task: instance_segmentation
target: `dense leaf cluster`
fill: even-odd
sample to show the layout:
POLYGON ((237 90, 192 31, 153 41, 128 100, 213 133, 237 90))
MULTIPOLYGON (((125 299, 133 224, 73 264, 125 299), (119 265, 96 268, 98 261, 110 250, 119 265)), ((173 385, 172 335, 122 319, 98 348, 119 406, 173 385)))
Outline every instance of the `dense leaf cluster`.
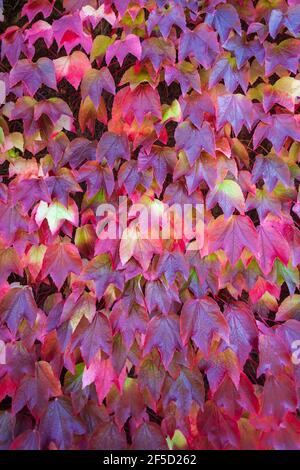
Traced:
POLYGON ((1 9, 0 142, 0 449, 300 449, 299 401, 300 397, 300 366, 292 357, 300 337, 299 265, 300 261, 300 199, 299 192, 300 130, 299 110, 300 5, 298 0, 31 0, 1 9), (172 206, 192 205, 190 221, 196 221, 199 206, 205 209, 194 234, 177 237, 178 219, 174 212, 169 238, 161 238, 162 222, 156 238, 145 236, 137 213, 129 213, 133 204, 141 204, 159 215, 172 206), (129 216, 125 228, 120 222, 120 197, 127 197, 129 216), (112 221, 118 228, 119 236, 114 238, 104 234, 112 221), (117 211, 98 212, 105 202, 117 211))

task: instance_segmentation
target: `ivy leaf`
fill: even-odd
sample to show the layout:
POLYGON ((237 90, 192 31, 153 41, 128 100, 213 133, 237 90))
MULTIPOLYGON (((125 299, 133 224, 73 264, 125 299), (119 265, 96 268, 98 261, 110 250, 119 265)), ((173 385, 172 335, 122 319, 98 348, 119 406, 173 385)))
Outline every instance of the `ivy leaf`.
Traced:
POLYGON ((96 313, 95 297, 91 294, 86 292, 82 292, 84 293, 78 298, 77 294, 72 293, 66 300, 63 307, 62 313, 60 319, 60 324, 68 320, 69 321, 73 331, 75 330, 83 317, 85 317, 91 323, 96 313))
POLYGON ((141 363, 138 376, 139 387, 143 390, 147 389, 153 397, 156 402, 160 398, 161 391, 165 377, 165 371, 159 355, 154 348, 151 353, 145 357, 141 363))
POLYGON ((33 23, 32 27, 26 30, 25 32, 25 36, 26 40, 31 47, 35 44, 38 39, 43 39, 47 47, 50 48, 53 43, 54 38, 53 35, 52 26, 48 23, 46 21, 40 20, 34 23, 33 23))
MULTIPOLYGON (((109 24, 113 26, 115 24, 116 18, 114 11, 103 4, 98 7, 100 8, 93 8, 93 6, 86 4, 81 9, 81 15, 84 19, 86 21, 88 20, 95 29, 102 19, 105 19, 109 24)), ((85 1, 82 3, 86 3, 85 1)), ((76 8, 75 5, 74 8, 76 8)))
POLYGON ((284 415, 289 411, 295 411, 297 404, 295 385, 293 379, 285 373, 275 376, 271 375, 267 377, 263 392, 262 405, 262 413, 267 416, 273 416, 277 423, 281 421, 284 415))
POLYGON ((83 388, 84 388, 92 383, 95 383, 99 405, 100 405, 111 389, 112 385, 115 384, 119 390, 121 389, 120 382, 122 379, 122 377, 119 378, 114 369, 112 363, 110 359, 102 359, 99 352, 93 359, 89 368, 85 367, 83 374, 82 380, 83 388))
POLYGON ((187 281, 189 275, 189 271, 188 264, 185 259, 184 254, 178 251, 173 251, 171 252, 164 252, 159 258, 156 268, 157 276, 160 277, 164 275, 168 283, 171 284, 175 281, 177 272, 180 272, 187 281))
POLYGON ((210 357, 208 361, 207 370, 206 374, 209 382, 210 388, 213 394, 215 393, 224 380, 229 377, 237 389, 239 388, 240 376, 240 367, 239 362, 237 356, 230 348, 227 348, 223 351, 219 352, 213 352, 210 357))
POLYGON ((22 277, 23 272, 23 268, 22 263, 19 256, 17 252, 13 247, 10 247, 5 249, 0 249, 0 268, 1 266, 0 275, 0 284, 2 285, 7 278, 12 271, 22 277))
POLYGON ((42 417, 39 428, 41 439, 42 448, 47 448, 51 442, 55 443, 58 449, 62 450, 70 448, 71 443, 74 435, 83 435, 86 431, 84 424, 80 419, 74 415, 70 399, 66 397, 59 397, 50 402, 46 411, 42 417))
POLYGON ((89 387, 85 387, 83 390, 82 382, 82 378, 84 366, 84 363, 78 363, 75 368, 75 374, 73 375, 68 371, 65 376, 64 381, 64 393, 70 394, 72 402, 73 407, 76 414, 80 412, 85 406, 89 398, 89 387))
POLYGON ((102 165, 95 161, 88 161, 79 168, 77 182, 86 182, 87 186, 87 197, 90 198, 97 194, 100 188, 105 188, 109 197, 113 192, 115 184, 113 173, 111 168, 107 165, 102 165))
POLYGON ((165 80, 168 86, 175 81, 179 82, 182 92, 183 96, 186 96, 190 88, 201 94, 201 87, 200 76, 197 69, 194 65, 187 61, 183 61, 183 62, 174 66, 165 66, 165 80))
POLYGON ((249 76, 247 68, 238 70, 236 66, 236 60, 230 56, 226 56, 222 57, 216 62, 211 71, 209 79, 209 89, 213 88, 214 86, 222 80, 224 80, 225 86, 228 92, 233 93, 239 85, 240 85, 246 94, 248 88, 249 76))
POLYGON ((6 322, 13 335, 15 336, 19 327, 21 320, 26 319, 31 327, 33 327, 37 314, 37 306, 33 296, 32 289, 27 286, 19 286, 15 287, 11 287, 1 299, 0 313, 1 323, 6 322))
POLYGON ((295 140, 300 141, 300 137, 299 120, 297 115, 281 114, 277 114, 275 115, 271 115, 266 117, 263 122, 259 123, 255 130, 253 138, 253 142, 254 148, 257 148, 261 141, 266 138, 271 142, 274 148, 277 153, 281 150, 287 138, 290 137, 295 140))
POLYGON ((145 150, 141 150, 138 156, 138 168, 140 172, 142 172, 152 167, 157 182, 161 190, 165 180, 168 172, 171 173, 175 165, 176 159, 176 154, 174 150, 168 147, 162 147, 154 145, 148 154, 145 150))
POLYGON ((197 417, 197 427, 207 438, 209 442, 219 449, 234 448, 239 448, 240 438, 239 430, 236 421, 229 416, 223 409, 218 407, 212 400, 208 400, 205 404, 203 412, 201 410, 197 417))
POLYGON ((44 361, 37 361, 35 368, 35 376, 25 376, 22 380, 13 398, 13 402, 12 406, 15 413, 19 412, 26 404, 33 415, 38 419, 41 417, 48 403, 50 397, 56 397, 62 394, 60 382, 55 376, 51 367, 50 364, 44 361))
POLYGON ((252 179, 253 183, 257 183, 261 177, 265 180, 266 187, 269 192, 273 191, 279 180, 286 186, 290 186, 290 172, 288 167, 286 163, 275 154, 270 154, 266 156, 258 155, 254 164, 252 174, 252 179))
POLYGON ((32 176, 29 178, 16 178, 12 183, 11 188, 11 193, 13 202, 17 203, 19 201, 21 202, 25 212, 29 211, 36 202, 42 200, 46 202, 51 203, 51 198, 45 180, 41 178, 33 178, 32 176))
POLYGON ((184 150, 191 166, 199 156, 202 149, 207 151, 210 155, 215 156, 215 139, 213 131, 211 127, 208 123, 204 122, 200 129, 196 128, 188 121, 185 121, 179 125, 175 130, 176 150, 184 150))
MULTIPOLYGON (((122 427, 131 415, 135 419, 139 417, 143 413, 145 406, 143 397, 138 387, 137 380, 129 377, 125 379, 120 399, 114 403, 114 398, 113 396, 110 402, 109 396, 107 400, 109 408, 114 409, 116 415, 115 419, 118 426, 122 427)), ((116 395, 113 390, 110 395, 116 395)))
POLYGON ((20 56, 21 52, 25 50, 23 36, 23 31, 17 26, 9 26, 6 30, 1 36, 1 61, 5 56, 12 67, 17 63, 20 56))
POLYGON ((264 279, 263 277, 259 276, 256 281, 252 288, 249 291, 249 296, 252 302, 255 303, 259 301, 263 297, 265 293, 269 293, 272 296, 278 299, 280 294, 280 288, 275 284, 264 279))
POLYGON ((296 1, 293 5, 293 3, 289 1, 289 7, 287 12, 285 16, 284 23, 290 32, 296 37, 300 30, 300 9, 299 4, 298 6, 296 1))
POLYGON ((133 443, 132 445, 135 450, 145 450, 143 449, 152 450, 164 450, 168 449, 167 443, 165 438, 160 428, 157 424, 149 422, 150 423, 144 422, 138 428, 135 432, 133 439, 133 443))
POLYGON ((183 117, 185 119, 188 117, 195 127, 196 126, 199 130, 203 123, 206 112, 208 116, 209 115, 215 115, 215 110, 213 102, 210 96, 207 92, 203 91, 202 94, 195 93, 193 92, 185 97, 184 99, 180 98, 180 103, 182 111, 183 117))
POLYGON ((83 52, 79 51, 75 51, 70 55, 58 58, 53 61, 56 75, 56 79, 58 83, 64 78, 77 90, 80 84, 80 83, 86 72, 90 70, 91 68, 90 62, 87 56, 83 52))
POLYGON ((53 235, 57 234, 64 222, 68 221, 77 227, 78 223, 78 211, 77 207, 74 202, 69 199, 69 203, 67 207, 60 203, 59 201, 55 201, 48 205, 45 201, 41 201, 37 208, 35 220, 39 227, 46 218, 49 226, 50 231, 53 235))
POLYGON ((183 30, 185 30, 185 24, 186 26, 184 11, 181 5, 171 5, 167 8, 162 9, 162 11, 153 10, 150 14, 147 23, 148 34, 150 35, 154 27, 158 27, 164 39, 165 39, 169 36, 171 28, 174 24, 183 30))
POLYGON ((82 262, 77 248, 73 244, 69 243, 58 242, 52 245, 48 246, 43 261, 41 273, 41 277, 44 278, 50 275, 58 289, 61 288, 67 276, 72 272, 78 275, 80 274, 82 267, 82 262))
POLYGON ((281 339, 279 335, 276 335, 272 329, 259 333, 259 366, 257 370, 257 375, 260 376, 261 374, 272 375, 280 375, 290 363, 290 357, 289 350, 281 339))
POLYGON ((96 429, 91 438, 91 448, 95 450, 120 450, 127 449, 127 444, 125 431, 119 429, 113 421, 112 421, 98 425, 96 429))
POLYGON ((187 56, 195 58, 198 63, 206 69, 211 67, 216 57, 219 53, 220 49, 216 33, 211 27, 204 23, 202 23, 195 27, 194 31, 187 30, 181 34, 179 42, 179 49, 178 55, 179 61, 183 61, 187 56))
POLYGON ((295 294, 293 295, 288 297, 284 299, 282 303, 280 305, 278 311, 276 315, 276 320, 279 321, 284 321, 295 318, 296 320, 300 319, 300 296, 299 294, 295 294))
POLYGON ((236 10, 232 5, 228 4, 220 4, 216 9, 210 20, 210 17, 206 19, 206 22, 213 25, 219 33, 222 44, 227 40, 231 30, 235 30, 241 36, 241 25, 239 16, 236 10))
POLYGON ((38 431, 34 430, 28 429, 17 436, 13 441, 10 447, 10 450, 40 450, 40 437, 38 431))
POLYGON ((100 98, 102 94, 103 89, 115 95, 115 85, 114 80, 108 68, 103 67, 99 70, 93 69, 87 69, 82 82, 81 89, 81 93, 83 101, 88 95, 96 108, 98 107, 100 102, 100 98))
POLYGON ((279 30, 282 25, 284 16, 282 12, 279 10, 273 9, 275 10, 272 10, 269 20, 269 25, 268 23, 270 35, 274 39, 277 35, 279 30))
POLYGON ((209 192, 206 200, 207 208, 210 209, 218 203, 222 209, 224 213, 226 219, 232 215, 235 208, 242 214, 244 214, 245 206, 244 196, 240 187, 235 181, 225 179, 225 180, 218 184, 214 190, 209 192))
POLYGON ((246 125, 250 131, 254 120, 253 106, 250 100, 243 95, 239 94, 227 94, 229 95, 218 96, 217 117, 217 129, 223 127, 226 122, 230 123, 236 135, 238 135, 243 125, 246 125))
POLYGON ((153 37, 145 39, 142 43, 142 61, 149 59, 153 66, 156 72, 157 72, 162 65, 165 64, 173 65, 175 63, 176 55, 176 50, 172 41, 170 40, 164 40, 161 38, 153 37))
POLYGON ((211 221, 208 225, 207 231, 208 235, 208 244, 209 254, 219 249, 223 249, 225 252, 231 264, 234 265, 240 257, 243 250, 246 246, 252 253, 256 253, 258 246, 258 234, 251 220, 248 216, 238 215, 232 215, 227 221, 222 214, 216 219, 211 221))
POLYGON ((81 320, 74 333, 72 339, 72 348, 74 349, 79 346, 86 365, 89 367, 93 358, 100 349, 104 351, 109 356, 112 352, 112 333, 110 325, 106 316, 99 311, 90 324, 86 319, 81 320))
POLYGON ((282 77, 273 85, 268 85, 264 88, 263 93, 263 104, 265 112, 268 112, 273 106, 276 102, 282 106, 286 107, 289 111, 294 112, 294 110, 296 99, 300 94, 300 81, 291 77, 282 77))
POLYGON ((262 222, 258 228, 258 258, 259 264, 264 274, 268 274, 271 270, 274 262, 277 257, 281 260, 283 264, 287 265, 290 255, 290 249, 289 244, 283 234, 281 233, 279 220, 274 217, 267 216, 262 222))
POLYGON ((66 168, 62 168, 57 171, 55 175, 50 176, 46 179, 46 183, 49 192, 53 199, 54 197, 65 206, 68 206, 69 194, 83 191, 76 181, 73 175, 72 171, 66 168))
POLYGON ((119 170, 118 175, 118 183, 121 188, 123 184, 130 197, 140 182, 146 188, 150 188, 152 181, 152 175, 151 171, 139 171, 137 161, 133 160, 129 160, 128 162, 123 163, 119 170))
POLYGON ((203 409, 205 395, 204 384, 202 376, 197 369, 191 370, 183 366, 176 380, 172 380, 168 385, 168 389, 165 395, 164 401, 167 405, 171 401, 176 402, 178 409, 182 416, 186 416, 186 414, 191 407, 193 400, 203 409))
POLYGON ((34 96, 36 92, 41 86, 43 84, 47 85, 47 86, 56 90, 56 81, 55 70, 53 62, 49 59, 45 57, 41 57, 38 61, 34 63, 26 59, 19 60, 16 64, 12 69, 10 73, 10 86, 12 87, 16 85, 20 82, 22 82, 27 92, 30 96, 34 96))
POLYGON ((106 158, 108 164, 111 168, 113 167, 116 159, 121 158, 128 160, 130 156, 128 139, 125 133, 119 135, 112 132, 105 132, 102 136, 98 144, 97 149, 97 158, 101 161, 106 158))
POLYGON ((39 0, 38 2, 35 0, 30 0, 23 6, 22 11, 22 15, 27 16, 29 21, 31 22, 35 17, 38 13, 42 13, 43 17, 46 18, 50 16, 53 8, 53 4, 47 0, 39 0))
POLYGON ((247 62, 250 58, 255 57, 260 64, 264 64, 265 55, 265 51, 260 42, 257 38, 251 41, 247 41, 244 36, 235 35, 228 38, 228 39, 223 46, 225 49, 233 53, 234 53, 238 69, 241 69, 247 62))
POLYGON ((160 98, 157 90, 153 90, 151 86, 147 84, 141 84, 133 90, 128 89, 128 90, 124 97, 122 105, 122 116, 127 120, 131 121, 135 117, 139 125, 141 125, 146 117, 150 114, 160 119, 162 118, 160 98))
POLYGON ((170 310, 173 302, 179 301, 177 290, 174 286, 171 287, 166 285, 166 283, 160 280, 154 280, 147 283, 145 291, 145 297, 147 308, 150 313, 154 312, 156 309, 161 312, 167 314, 170 310))
POLYGON ((90 52, 92 45, 92 41, 91 36, 84 31, 83 26, 83 22, 81 17, 79 11, 74 11, 76 12, 66 15, 65 15, 58 19, 53 21, 52 25, 54 37, 58 45, 58 49, 64 47, 68 55, 78 45, 82 46, 86 53, 90 52))
POLYGON ((129 34, 122 40, 117 40, 113 43, 109 45, 106 51, 106 61, 108 66, 115 55, 119 63, 121 67, 122 66, 125 58, 129 53, 135 56, 140 61, 142 53, 142 49, 139 37, 133 34, 129 34))
POLYGON ((86 139, 82 137, 78 137, 71 141, 64 153, 63 160, 67 163, 68 161, 72 169, 74 169, 81 165, 85 160, 96 160, 96 152, 97 144, 86 139))
POLYGON ((297 73, 299 58, 299 40, 295 39, 286 39, 278 44, 274 44, 266 43, 265 48, 266 53, 265 56, 265 68, 266 76, 270 76, 274 71, 279 64, 293 73, 297 73))
POLYGON ((121 290, 123 289, 124 281, 122 273, 113 269, 111 258, 109 254, 105 253, 97 256, 90 261, 84 268, 82 274, 82 280, 93 280, 95 284, 97 299, 101 298, 109 285, 113 284, 121 290))
POLYGON ((136 224, 132 224, 124 230, 121 239, 119 252, 122 265, 124 265, 133 257, 137 260, 145 271, 147 270, 149 266, 154 253, 161 253, 161 243, 159 239, 146 238, 144 234, 136 224))
POLYGON ((128 307, 128 303, 121 299, 113 306, 111 314, 110 319, 114 333, 120 331, 127 347, 130 348, 133 343, 135 338, 136 332, 145 333, 147 325, 149 318, 145 307, 134 303, 128 307))
POLYGON ((103 35, 97 35, 94 40, 92 46, 90 57, 91 63, 95 60, 99 60, 100 61, 105 55, 108 46, 114 42, 116 38, 114 34, 112 37, 103 35))
POLYGON ((269 213, 280 216, 281 204, 277 197, 273 194, 268 192, 265 188, 261 190, 256 188, 256 192, 255 196, 250 194, 249 193, 246 203, 246 210, 256 209, 260 220, 263 220, 269 213))
POLYGON ((256 346, 258 334, 258 330, 253 313, 247 304, 239 300, 228 305, 224 312, 224 315, 227 321, 229 328, 229 344, 238 357, 241 366, 243 366, 248 358, 250 351, 256 346))
POLYGON ((150 353, 153 348, 156 347, 160 353, 164 367, 167 369, 171 363, 175 350, 182 350, 182 343, 179 330, 179 321, 177 316, 173 314, 161 315, 152 317, 152 318, 148 324, 145 339, 143 354, 144 356, 150 353))
POLYGON ((184 303, 180 319, 180 324, 181 336, 185 345, 191 338, 205 355, 208 355, 213 336, 216 333, 226 341, 228 338, 228 326, 225 319, 221 313, 217 303, 212 299, 208 297, 203 297, 199 299, 191 299, 184 303))

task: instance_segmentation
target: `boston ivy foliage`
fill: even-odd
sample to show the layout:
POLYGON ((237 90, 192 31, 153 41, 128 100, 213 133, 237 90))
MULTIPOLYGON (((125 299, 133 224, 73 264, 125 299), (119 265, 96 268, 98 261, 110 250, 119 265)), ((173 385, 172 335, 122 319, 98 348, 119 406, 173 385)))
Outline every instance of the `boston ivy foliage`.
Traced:
POLYGON ((300 371, 295 350, 300 339, 299 265, 300 261, 300 201, 299 192, 300 132, 299 109, 300 5, 298 0, 32 0, 0 3, 1 36, 0 113, 0 449, 300 449, 299 397, 300 371), (129 210, 138 203, 161 214, 173 205, 194 205, 188 217, 194 222, 198 205, 205 211, 194 235, 175 236, 178 225, 175 213, 169 238, 143 236, 138 216, 129 210), (120 225, 121 211, 98 212, 105 202, 120 210, 120 197, 126 197, 130 217, 117 238, 103 236, 110 221, 120 225))

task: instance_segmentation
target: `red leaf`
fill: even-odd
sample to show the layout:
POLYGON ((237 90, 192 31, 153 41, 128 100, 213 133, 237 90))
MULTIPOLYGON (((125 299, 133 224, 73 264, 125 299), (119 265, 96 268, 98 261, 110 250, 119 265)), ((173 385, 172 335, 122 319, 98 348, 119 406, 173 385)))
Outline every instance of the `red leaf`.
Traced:
POLYGON ((1 300, 0 313, 1 319, 1 323, 6 322, 13 335, 15 336, 17 332, 19 326, 22 319, 26 319, 32 328, 36 318, 37 312, 37 307, 32 293, 32 289, 27 286, 19 286, 10 288, 1 300))
POLYGON ((179 331, 179 321, 177 316, 171 314, 167 316, 163 315, 153 317, 150 321, 147 328, 144 346, 144 356, 150 352, 155 346, 159 350, 165 368, 168 368, 173 357, 175 350, 182 350, 182 344, 179 331))
POLYGON ((236 136, 238 135, 241 130, 243 125, 246 125, 249 130, 251 130, 253 124, 254 118, 253 106, 251 102, 248 98, 243 95, 239 94, 229 94, 218 97, 217 115, 217 129, 223 127, 226 122, 230 123, 234 131, 236 136))
POLYGON ((228 305, 224 312, 224 315, 227 321, 230 330, 229 341, 231 347, 235 352, 240 362, 243 367, 252 349, 256 346, 258 334, 258 331, 253 313, 247 304, 241 301, 237 301, 228 305))
POLYGON ((187 57, 195 57, 198 63, 207 69, 211 66, 219 52, 219 44, 217 39, 217 35, 213 29, 203 22, 197 26, 193 31, 189 30, 182 32, 179 43, 179 61, 181 61, 187 57))
POLYGON ((123 133, 119 135, 112 132, 105 132, 102 136, 98 144, 97 151, 97 156, 100 161, 103 161, 105 158, 111 168, 113 167, 116 159, 121 158, 128 160, 130 158, 129 145, 128 141, 127 136, 123 133))
POLYGON ((228 338, 228 325, 219 308, 217 303, 211 298, 207 297, 189 300, 184 303, 180 319, 180 325, 181 333, 184 344, 186 344, 191 338, 197 346, 206 356, 209 352, 214 333, 216 333, 226 341, 228 338))
POLYGON ((90 62, 87 57, 83 52, 79 51, 75 51, 69 56, 61 57, 53 61, 55 69, 56 77, 57 82, 59 82, 64 78, 77 90, 82 79, 87 71, 91 69, 90 62))
POLYGON ((214 449, 221 450, 238 448, 240 437, 238 427, 235 420, 229 417, 222 409, 218 408, 213 401, 206 401, 203 413, 200 411, 197 418, 197 424, 198 428, 207 438, 212 444, 214 449))
POLYGON ((188 121, 185 121, 178 126, 175 131, 176 147, 177 150, 184 150, 191 166, 195 162, 199 155, 202 149, 207 151, 210 155, 215 156, 215 140, 213 131, 210 125, 205 122, 200 129, 194 128, 192 124, 188 121))
POLYGON ((81 259, 77 248, 73 244, 69 243, 57 243, 48 247, 44 257, 41 274, 41 277, 44 278, 50 275, 59 290, 61 288, 67 276, 72 272, 79 275, 81 271, 82 265, 81 259))
POLYGON ((86 319, 81 320, 73 335, 72 342, 72 350, 80 345, 81 352, 86 365, 89 366, 96 353, 101 349, 109 356, 112 351, 112 333, 110 325, 106 316, 99 312, 98 312, 90 324, 86 319))
POLYGON ((24 84, 26 90, 30 96, 33 96, 43 83, 51 88, 56 89, 56 82, 55 71, 53 62, 49 59, 44 57, 45 58, 40 58, 37 62, 33 63, 26 59, 20 60, 17 63, 13 68, 10 73, 10 86, 12 87, 21 82, 24 84))
POLYGON ((280 230, 280 223, 278 219, 267 216, 258 228, 258 256, 259 264, 264 274, 269 274, 272 268, 274 262, 277 257, 281 260, 283 264, 287 265, 290 255, 290 250, 288 242, 280 230))
POLYGON ((70 448, 74 437, 74 435, 81 435, 85 433, 85 427, 80 419, 74 416, 70 400, 65 397, 59 397, 50 402, 48 407, 40 422, 39 431, 40 431, 42 448, 48 448, 51 443, 55 443, 58 449, 62 450, 70 448))
POLYGON ((38 419, 42 416, 47 405, 50 397, 55 397, 62 394, 60 382, 55 376, 51 367, 50 364, 44 361, 38 361, 36 364, 34 377, 30 376, 25 376, 22 380, 13 398, 12 407, 13 411, 15 414, 21 410, 26 404, 33 415, 38 419))
POLYGON ((126 436, 124 431, 119 429, 113 421, 99 425, 93 434, 91 438, 91 449, 96 450, 111 450, 109 451, 118 450, 123 450, 127 448, 126 436))
POLYGON ((22 433, 17 436, 13 441, 10 447, 10 450, 40 450, 40 437, 38 431, 28 429, 22 433))
POLYGON ((82 82, 81 89, 81 93, 83 101, 88 95, 96 108, 100 105, 100 98, 102 94, 103 89, 115 95, 115 85, 114 80, 108 68, 104 67, 99 70, 91 69, 87 68, 82 82))
POLYGON ((142 50, 140 42, 139 37, 133 34, 128 34, 124 40, 117 40, 112 44, 109 45, 106 52, 106 61, 108 66, 115 55, 121 67, 125 58, 129 53, 135 56, 139 61, 141 58, 142 50))
POLYGON ((296 39, 286 39, 278 44, 274 44, 266 43, 265 50, 266 50, 265 63, 265 67, 266 75, 269 76, 271 75, 278 65, 281 65, 289 70, 294 73, 298 72, 297 71, 299 58, 299 41, 296 39))
POLYGON ((135 432, 133 438, 132 448, 135 450, 167 450, 168 448, 166 440, 161 431, 159 426, 157 424, 149 422, 149 423, 143 422, 135 432))
POLYGON ((87 264, 83 270, 82 275, 82 280, 93 280, 95 284, 97 298, 101 298, 109 285, 113 284, 121 290, 123 289, 124 281, 122 273, 117 271, 113 270, 111 259, 108 254, 103 254, 95 257, 87 264))
POLYGON ((30 22, 34 19, 37 14, 41 12, 42 13, 44 18, 45 18, 49 17, 51 13, 53 8, 53 4, 51 4, 51 2, 47 0, 29 0, 24 6, 22 10, 22 15, 27 15, 28 19, 30 22))
POLYGON ((288 411, 295 411, 297 407, 297 399, 294 381, 285 373, 275 376, 271 375, 267 377, 263 392, 262 411, 262 415, 273 417, 279 423, 288 411))
POLYGON ((216 219, 211 221, 208 225, 207 231, 208 233, 208 247, 210 253, 222 248, 225 252, 231 264, 235 264, 240 257, 244 248, 247 247, 252 253, 256 253, 258 245, 258 236, 254 226, 251 220, 248 216, 236 215, 232 215, 227 221, 222 214, 216 219))

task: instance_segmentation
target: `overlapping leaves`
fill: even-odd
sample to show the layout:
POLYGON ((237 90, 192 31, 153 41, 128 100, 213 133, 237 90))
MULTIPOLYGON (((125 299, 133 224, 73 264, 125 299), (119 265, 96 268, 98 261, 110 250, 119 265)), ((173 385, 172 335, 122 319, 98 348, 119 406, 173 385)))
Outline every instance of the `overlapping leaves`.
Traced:
POLYGON ((299 225, 300 136, 299 105, 300 15, 298 1, 238 1, 94 0, 68 1, 28 0, 14 20, 5 9, 1 24, 0 125, 0 401, 0 449, 156 449, 177 448, 208 449, 299 449, 299 367, 292 360, 294 341, 300 340, 299 287, 300 240, 299 225), (156 238, 144 237, 136 214, 129 209, 136 202, 162 214, 173 204, 200 204, 205 212, 194 236, 179 236, 176 214, 168 238, 160 238, 161 224, 156 238), (129 212, 128 225, 121 226, 122 212, 113 211, 126 194, 129 212), (118 237, 105 237, 105 230, 110 221, 118 228, 118 237), (103 203, 111 204, 104 213, 98 210, 103 203))

